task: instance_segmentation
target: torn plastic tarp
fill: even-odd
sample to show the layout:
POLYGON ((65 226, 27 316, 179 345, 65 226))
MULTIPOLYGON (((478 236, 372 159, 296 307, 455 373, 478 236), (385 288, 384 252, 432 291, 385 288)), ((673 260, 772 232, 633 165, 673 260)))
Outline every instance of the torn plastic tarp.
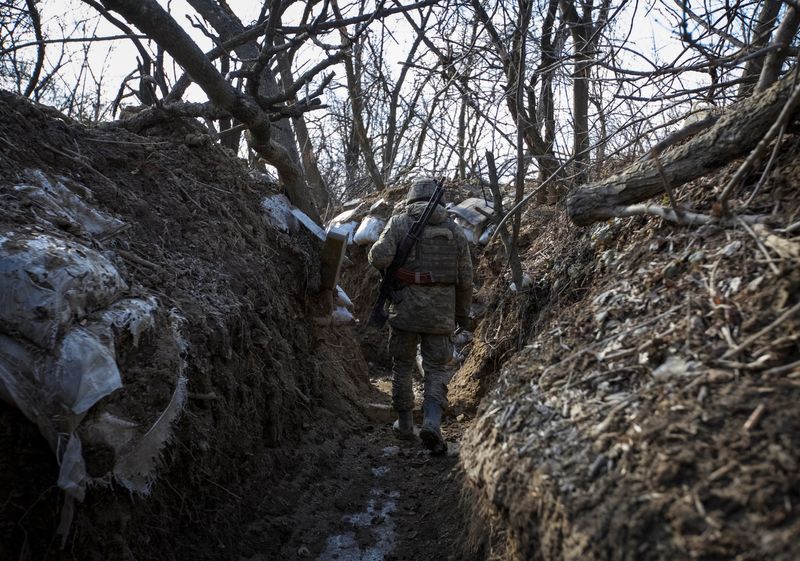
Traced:
POLYGON ((448 214, 456 216, 460 218, 471 226, 477 228, 478 230, 482 229, 483 225, 493 213, 493 204, 481 198, 473 197, 464 200, 458 204, 447 209, 448 214))
POLYGON ((283 194, 274 194, 266 197, 262 199, 261 206, 266 216, 267 222, 277 229, 286 233, 293 232, 297 230, 297 220, 292 213, 292 206, 288 198, 283 194))
MULTIPOLYGON (((100 434, 115 452, 114 477, 131 491, 147 493, 154 476, 161 449, 171 436, 171 427, 184 407, 187 381, 183 375, 185 344, 178 330, 180 319, 174 312, 163 312, 153 297, 118 299, 125 286, 113 265, 100 254, 80 244, 37 233, 7 233, 0 236, 0 398, 16 407, 37 426, 54 451, 60 466, 58 484, 70 497, 82 501, 87 484, 94 480, 109 481, 111 474, 100 474, 97 469, 87 469, 82 452, 84 436, 93 445, 100 434), (169 403, 161 410, 152 411, 152 424, 145 426, 103 412, 101 401, 123 386, 117 359, 118 344, 136 348, 147 330, 162 349, 173 354, 175 388, 169 403)), ((125 401, 116 405, 117 411, 126 411, 125 401)))
MULTIPOLYGON (((25 174, 29 183, 16 185, 14 189, 18 193, 25 196, 40 211, 38 217, 63 230, 68 225, 74 230, 82 230, 96 237, 105 237, 119 230, 125 226, 124 222, 118 219, 89 206, 85 200, 66 186, 67 179, 52 180, 43 172, 39 170, 27 170, 25 174)), ((86 198, 91 198, 91 193, 85 186, 80 186, 79 190, 83 192, 86 198)))

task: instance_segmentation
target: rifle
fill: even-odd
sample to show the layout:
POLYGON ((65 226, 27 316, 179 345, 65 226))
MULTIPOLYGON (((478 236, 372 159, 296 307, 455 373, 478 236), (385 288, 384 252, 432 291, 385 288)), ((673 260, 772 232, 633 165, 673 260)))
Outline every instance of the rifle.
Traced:
POLYGON ((423 212, 415 222, 398 245, 393 261, 382 273, 382 279, 378 299, 369 318, 369 325, 379 328, 383 327, 389 317, 384 308, 387 300, 391 300, 392 293, 399 288, 400 281, 396 279, 397 270, 402 268, 409 256, 414 246, 421 236, 433 212, 443 197, 445 177, 437 182, 436 187, 423 212))

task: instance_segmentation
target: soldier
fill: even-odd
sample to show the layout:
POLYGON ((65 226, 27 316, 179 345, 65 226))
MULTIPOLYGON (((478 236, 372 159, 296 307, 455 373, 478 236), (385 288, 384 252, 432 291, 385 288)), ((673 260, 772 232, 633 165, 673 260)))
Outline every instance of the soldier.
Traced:
MULTIPOLYGON (((419 435, 426 447, 436 454, 445 453, 447 448, 440 429, 442 409, 447 403, 448 364, 452 359, 453 350, 451 336, 457 324, 468 330, 472 288, 472 266, 467 240, 461 228, 448 218, 442 201, 432 214, 421 238, 417 241, 406 262, 396 275, 402 288, 393 294, 388 320, 390 325, 389 351, 392 357, 392 402, 399 416, 393 427, 402 438, 414 439, 412 373, 416 362, 417 348, 419 343, 424 374, 423 425, 419 435)), ((436 186, 435 180, 417 180, 410 188, 402 212, 391 217, 379 238, 369 251, 369 263, 381 270, 389 266, 401 241, 424 210, 436 186)))

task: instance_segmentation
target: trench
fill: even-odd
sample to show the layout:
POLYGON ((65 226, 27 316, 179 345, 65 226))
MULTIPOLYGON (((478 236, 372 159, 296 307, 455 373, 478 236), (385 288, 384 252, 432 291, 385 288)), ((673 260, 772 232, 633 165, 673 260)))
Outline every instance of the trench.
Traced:
MULTIPOLYGON (((0 92, 0 129, 25 143, 0 143, 0 228, 4 287, 40 295, 44 312, 55 310, 50 293, 87 293, 91 298, 59 315, 4 307, 0 312, 0 370, 5 381, 21 379, 25 393, 0 391, 0 559, 112 560, 433 559, 476 558, 462 551, 468 516, 462 512, 458 444, 471 419, 459 409, 446 412, 442 428, 452 452, 433 458, 420 444, 397 440, 392 432, 385 335, 350 326, 332 327, 318 321, 325 307, 320 286, 321 246, 306 229, 277 225, 264 219, 264 199, 275 196, 277 188, 213 145, 186 145, 182 141, 195 125, 182 121, 138 135, 117 127, 90 129, 60 120, 23 99, 0 92), (114 358, 112 382, 90 409, 66 413, 52 399, 52 384, 37 385, 36 364, 56 375, 90 354, 84 347, 70 364, 42 333, 54 333, 56 342, 79 336, 92 340, 98 356, 114 358), (67 443, 82 443, 72 456, 82 496, 70 503, 60 485, 67 443), (46 278, 67 254, 77 275, 46 278), (79 146, 83 161, 67 158, 55 146, 79 146)), ((374 284, 357 255, 343 281, 361 319, 373 300, 374 284)))

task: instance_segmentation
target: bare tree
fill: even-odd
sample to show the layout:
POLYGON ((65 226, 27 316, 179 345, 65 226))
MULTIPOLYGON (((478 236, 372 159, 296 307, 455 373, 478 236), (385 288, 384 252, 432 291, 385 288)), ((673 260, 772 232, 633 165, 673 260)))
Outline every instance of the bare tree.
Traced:
MULTIPOLYGON (((306 213, 318 220, 318 215, 310 196, 300 168, 296 164, 289 151, 274 138, 271 115, 280 115, 284 98, 280 96, 264 99, 259 97, 258 88, 263 68, 267 62, 259 52, 249 67, 249 91, 245 93, 236 90, 220 73, 175 20, 154 0, 138 2, 130 0, 106 0, 102 3, 108 9, 118 12, 161 46, 182 66, 202 89, 216 107, 228 113, 248 127, 252 141, 252 146, 266 161, 275 166, 291 200, 306 213)), ((236 22, 228 14, 198 0, 193 0, 199 7, 209 9, 208 15, 221 27, 227 24, 234 26, 236 22)))

